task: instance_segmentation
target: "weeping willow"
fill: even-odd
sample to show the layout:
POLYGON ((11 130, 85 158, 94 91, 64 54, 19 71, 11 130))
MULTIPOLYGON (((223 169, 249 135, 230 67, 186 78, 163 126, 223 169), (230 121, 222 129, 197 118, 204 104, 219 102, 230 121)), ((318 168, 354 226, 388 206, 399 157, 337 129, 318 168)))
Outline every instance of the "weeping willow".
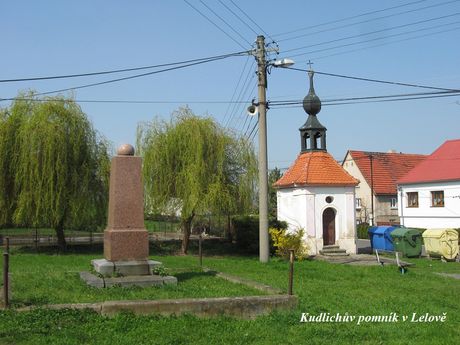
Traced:
POLYGON ((146 203, 157 212, 169 212, 180 209, 183 235, 182 250, 186 254, 192 225, 195 215, 213 212, 227 215, 246 211, 252 207, 254 202, 255 178, 257 174, 256 161, 252 145, 246 140, 236 137, 222 128, 212 119, 195 116, 189 108, 181 108, 172 115, 170 121, 155 120, 138 126, 137 139, 137 150, 143 158, 143 175, 146 194, 146 203))
POLYGON ((96 132, 78 105, 70 99, 58 98, 49 98, 40 102, 34 102, 18 99, 2 118, 0 133, 1 137, 0 144, 1 159, 0 166, 0 189, 8 191, 0 202, 8 206, 0 218, 3 224, 10 222, 17 226, 50 227, 56 230, 59 246, 65 247, 64 229, 88 229, 105 224, 107 206, 109 166, 108 144, 97 136, 96 132))
POLYGON ((19 139, 17 135, 20 127, 31 114, 33 104, 29 101, 24 101, 20 102, 15 102, 10 109, 1 109, 0 112, 0 226, 13 226, 13 215, 16 208, 17 202, 16 198, 17 194, 15 183, 15 175, 19 162, 18 160, 20 151, 20 146, 19 139))

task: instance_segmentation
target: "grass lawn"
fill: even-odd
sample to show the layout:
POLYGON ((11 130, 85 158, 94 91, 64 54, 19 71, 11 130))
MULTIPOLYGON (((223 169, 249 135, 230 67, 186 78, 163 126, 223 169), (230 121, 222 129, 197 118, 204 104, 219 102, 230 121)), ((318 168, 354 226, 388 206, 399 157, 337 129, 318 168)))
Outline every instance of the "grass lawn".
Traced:
MULTIPOLYGON (((257 290, 238 284, 230 284, 226 281, 217 277, 212 273, 205 273, 197 266, 198 260, 176 260, 172 258, 168 260, 167 268, 169 273, 177 277, 179 282, 178 286, 167 286, 163 288, 153 287, 144 289, 136 287, 128 288, 114 287, 106 289, 101 289, 90 287, 80 280, 79 271, 91 271, 90 260, 96 258, 101 258, 103 255, 51 255, 17 254, 10 257, 10 271, 12 275, 13 299, 11 304, 15 307, 49 304, 97 302, 109 300, 189 298, 258 295, 262 294, 257 290)), ((164 258, 153 258, 159 260, 164 258)))
MULTIPOLYGON (((120 314, 113 318, 106 318, 89 311, 55 311, 39 310, 23 313, 8 311, 0 312, 0 344, 234 344, 456 344, 460 344, 460 281, 436 275, 434 272, 460 273, 460 264, 420 259, 410 259, 417 265, 402 276, 394 266, 376 266, 364 267, 334 264, 318 261, 295 262, 294 292, 299 296, 299 305, 296 310, 264 316, 252 321, 227 318, 199 319, 193 316, 175 317, 143 316, 139 317, 131 314, 120 314), (387 315, 393 312, 400 316, 409 315, 409 321, 393 323, 300 323, 302 312, 317 316, 321 313, 359 315, 387 315), (413 313, 438 315, 447 314, 446 322, 418 323, 410 322, 413 313)), ((196 269, 197 258, 192 256, 151 256, 173 270, 179 271, 179 286, 174 289, 153 289, 149 292, 135 289, 112 289, 101 292, 81 286, 76 275, 79 270, 87 269, 90 259, 102 256, 96 253, 80 255, 49 255, 15 254, 11 259, 14 284, 15 303, 59 303, 76 301, 83 302, 106 299, 163 298, 182 296, 193 297, 254 294, 249 288, 205 276, 196 269), (216 281, 205 284, 205 280, 211 278, 216 281)), ((204 265, 216 270, 251 279, 286 290, 288 266, 286 262, 275 259, 266 264, 259 263, 258 258, 238 256, 205 257, 204 265)))

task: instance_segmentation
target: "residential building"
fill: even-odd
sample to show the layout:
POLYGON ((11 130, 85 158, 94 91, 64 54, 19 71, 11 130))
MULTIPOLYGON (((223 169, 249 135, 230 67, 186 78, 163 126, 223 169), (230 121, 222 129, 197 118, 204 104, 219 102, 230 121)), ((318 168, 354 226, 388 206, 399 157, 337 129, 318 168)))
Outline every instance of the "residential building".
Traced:
POLYGON ((408 172, 427 157, 426 155, 398 153, 394 151, 385 152, 370 152, 353 150, 349 150, 346 155, 342 163, 343 168, 350 174, 357 179, 359 183, 356 188, 356 218, 358 223, 368 223, 374 225, 388 225, 399 224, 398 207, 398 201, 396 181, 408 172))
POLYGON ((407 227, 426 228, 460 228, 460 139, 449 140, 444 143, 427 158, 404 176, 397 181, 399 190, 398 196, 399 200, 399 214, 402 224, 407 227))

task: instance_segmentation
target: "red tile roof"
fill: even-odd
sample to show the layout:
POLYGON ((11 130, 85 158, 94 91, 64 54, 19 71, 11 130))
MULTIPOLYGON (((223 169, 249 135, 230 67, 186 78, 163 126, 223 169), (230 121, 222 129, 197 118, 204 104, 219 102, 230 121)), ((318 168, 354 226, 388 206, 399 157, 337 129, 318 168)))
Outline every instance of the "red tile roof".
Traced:
POLYGON ((460 139, 450 140, 445 142, 426 159, 397 181, 400 184, 407 184, 424 182, 445 181, 460 180, 460 139))
POLYGON ((328 152, 309 152, 301 153, 293 164, 279 180, 273 185, 278 188, 284 188, 296 186, 309 185, 334 186, 354 186, 358 184, 358 181, 346 172, 335 160, 328 152))
POLYGON ((349 150, 349 153, 361 172, 369 186, 371 186, 371 165, 370 163, 372 155, 372 174, 374 193, 377 195, 393 195, 397 193, 396 181, 399 179, 421 162, 428 156, 426 155, 415 154, 393 153, 371 152, 349 150))

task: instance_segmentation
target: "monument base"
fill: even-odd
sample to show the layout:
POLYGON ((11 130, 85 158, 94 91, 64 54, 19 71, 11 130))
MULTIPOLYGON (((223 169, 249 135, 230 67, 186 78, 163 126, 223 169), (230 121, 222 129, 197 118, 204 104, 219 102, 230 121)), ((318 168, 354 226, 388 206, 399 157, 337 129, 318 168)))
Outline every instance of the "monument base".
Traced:
POLYGON ((108 229, 104 231, 104 258, 111 261, 126 260, 146 260, 149 255, 149 243, 147 230, 143 229, 108 229))
POLYGON ((129 276, 133 276, 152 275, 152 269, 156 267, 161 265, 161 262, 150 260, 133 260, 115 261, 111 261, 104 259, 96 259, 91 261, 95 271, 105 277, 109 277, 120 276, 124 277, 129 276))
POLYGON ((108 278, 106 277, 99 277, 89 272, 80 272, 80 278, 84 281, 89 285, 93 287, 100 288, 105 288, 113 286, 129 287, 132 286, 147 287, 152 286, 177 285, 177 278, 170 276, 148 275, 133 276, 108 278))

